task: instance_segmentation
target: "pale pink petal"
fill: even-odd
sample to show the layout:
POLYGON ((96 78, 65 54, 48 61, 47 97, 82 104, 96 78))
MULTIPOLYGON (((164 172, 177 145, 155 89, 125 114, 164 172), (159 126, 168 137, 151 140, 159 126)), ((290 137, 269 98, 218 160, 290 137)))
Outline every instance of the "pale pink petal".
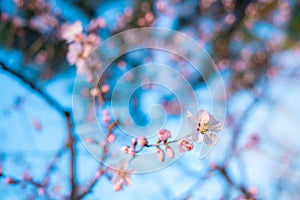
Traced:
POLYGON ((188 124, 192 129, 196 129, 198 127, 198 123, 197 116, 192 114, 191 112, 187 111, 187 114, 188 124))
POLYGON ((196 130, 195 130, 191 131, 191 132, 193 140, 193 142, 194 142, 198 143, 203 141, 203 134, 200 133, 196 130))
POLYGON ((216 120, 213 115, 210 115, 210 124, 209 126, 211 131, 216 132, 220 132, 222 128, 222 124, 221 122, 216 120))
POLYGON ((217 141, 217 135, 214 133, 208 133, 206 134, 205 134, 203 139, 204 143, 208 145, 208 146, 212 146, 216 145, 217 141))
POLYGON ((210 117, 209 113, 204 110, 200 110, 196 115, 198 120, 198 122, 205 122, 203 123, 209 122, 210 118, 210 117))

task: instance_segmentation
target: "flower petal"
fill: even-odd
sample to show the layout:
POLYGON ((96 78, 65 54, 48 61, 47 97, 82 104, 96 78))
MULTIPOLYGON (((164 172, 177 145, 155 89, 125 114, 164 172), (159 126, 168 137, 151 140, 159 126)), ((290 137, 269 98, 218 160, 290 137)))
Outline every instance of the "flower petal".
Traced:
POLYGON ((200 110, 200 112, 199 110, 197 114, 196 114, 198 122, 209 122, 210 118, 210 114, 204 110, 200 110))
POLYGON ((187 111, 187 114, 188 124, 192 129, 196 129, 198 125, 198 121, 197 116, 192 114, 191 112, 187 111))
POLYGON ((203 135, 196 130, 192 130, 194 131, 191 131, 193 142, 194 142, 198 143, 203 141, 203 135))
POLYGON ((222 124, 221 122, 216 120, 213 115, 210 115, 210 130, 216 132, 220 132, 222 128, 222 124))
POLYGON ((209 146, 215 146, 217 142, 217 135, 214 133, 209 133, 205 134, 203 139, 204 143, 208 145, 209 146))

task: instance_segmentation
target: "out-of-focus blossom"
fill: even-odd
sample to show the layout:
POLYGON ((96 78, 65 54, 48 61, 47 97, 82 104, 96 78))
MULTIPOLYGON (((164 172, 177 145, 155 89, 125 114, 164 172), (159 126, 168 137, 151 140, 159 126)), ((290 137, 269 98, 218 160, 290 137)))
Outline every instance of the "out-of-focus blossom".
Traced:
POLYGON ((117 168, 112 170, 113 174, 112 182, 113 186, 113 188, 115 191, 119 191, 122 190, 123 186, 129 186, 131 182, 130 176, 129 175, 134 171, 132 170, 128 170, 128 161, 123 161, 116 167, 117 168))
POLYGON ((125 152, 126 153, 130 152, 129 151, 129 147, 130 148, 127 144, 126 146, 121 147, 121 151, 125 152))
POLYGON ((192 140, 191 140, 187 138, 182 138, 184 139, 180 139, 177 144, 178 144, 178 150, 181 152, 191 151, 192 150, 194 146, 192 140))
POLYGON ((100 90, 97 88, 92 88, 90 92, 90 95, 94 97, 98 96, 100 94, 100 90))
POLYGON ((60 35, 62 39, 67 41, 69 43, 73 42, 77 36, 81 34, 83 30, 82 23, 79 21, 77 21, 72 24, 70 24, 66 23, 62 25, 60 31, 60 35))
POLYGON ((102 112, 102 121, 106 123, 109 123, 111 119, 109 113, 105 108, 102 112))
POLYGON ((26 23, 25 19, 22 18, 18 16, 14 16, 16 17, 13 17, 12 22, 15 27, 20 28, 24 27, 26 24, 26 23))
POLYGON ((217 138, 217 137, 215 133, 221 131, 222 124, 214 118, 214 116, 203 110, 200 110, 196 115, 192 115, 188 110, 187 116, 189 125, 192 129, 192 133, 193 141, 195 142, 199 142, 204 141, 207 145, 212 146, 216 144, 217 138))
POLYGON ((76 66, 81 66, 81 64, 83 64, 85 58, 84 58, 82 53, 83 51, 83 46, 79 43, 73 43, 69 45, 67 55, 67 59, 69 63, 73 65, 74 64, 76 64, 76 66))
POLYGON ((41 131, 42 130, 42 126, 40 122, 36 119, 32 119, 32 125, 36 130, 41 131))
POLYGON ((79 40, 72 43, 68 46, 67 59, 70 64, 75 64, 78 70, 78 72, 82 73, 86 73, 88 76, 91 72, 84 65, 85 60, 89 57, 97 45, 100 41, 100 38, 95 34, 92 33, 87 36, 83 35, 81 35, 79 40))
POLYGON ((169 139, 169 137, 170 139, 172 135, 170 131, 166 129, 161 129, 157 132, 158 138, 160 141, 165 141, 169 139))
POLYGON ((10 185, 11 184, 16 184, 17 182, 17 181, 9 177, 7 177, 6 180, 6 184, 10 185))
POLYGON ((45 13, 45 14, 40 15, 30 19, 29 24, 29 25, 31 28, 36 30, 42 33, 46 33, 50 31, 56 26, 58 25, 58 23, 57 19, 53 15, 49 13, 45 13))
POLYGON ((246 146, 248 148, 252 148, 256 147, 259 143, 260 140, 259 135, 255 134, 253 134, 249 136, 248 139, 246 146))
POLYGON ((106 22, 104 18, 100 17, 98 18, 94 19, 93 18, 90 22, 87 28, 87 30, 88 32, 97 31, 97 30, 105 27, 106 26, 106 22))
POLYGON ((163 162, 165 158, 165 154, 163 150, 161 148, 157 148, 157 157, 160 162, 163 162))
POLYGON ((105 84, 101 86, 101 92, 104 94, 108 93, 110 89, 110 86, 107 84, 105 84))
POLYGON ((23 7, 24 3, 24 0, 13 0, 14 4, 19 8, 23 7))
POLYGON ((109 134, 107 137, 107 141, 110 143, 114 142, 116 138, 116 135, 112 134, 109 134))

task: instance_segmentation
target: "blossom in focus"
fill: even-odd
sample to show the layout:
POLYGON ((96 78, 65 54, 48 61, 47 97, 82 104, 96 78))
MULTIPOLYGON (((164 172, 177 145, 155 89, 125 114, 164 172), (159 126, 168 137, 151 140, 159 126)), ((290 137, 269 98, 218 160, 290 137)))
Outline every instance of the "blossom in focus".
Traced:
POLYGON ((129 175, 134 171, 132 170, 128 170, 128 161, 123 161, 116 167, 117 168, 112 170, 113 176, 112 180, 113 188, 115 191, 119 191, 122 190, 123 186, 129 186, 131 182, 130 176, 129 175))
POLYGON ((178 149, 180 152, 191 151, 193 149, 194 145, 193 146, 193 141, 187 138, 182 138, 184 139, 180 139, 177 144, 178 144, 178 149))
POLYGON ((60 33, 61 38, 65 40, 69 43, 73 42, 77 36, 81 34, 83 30, 82 23, 79 21, 77 21, 72 24, 68 24, 68 23, 63 24, 61 28, 60 33))
POLYGON ((187 115, 188 121, 189 126, 192 128, 192 134, 194 143, 195 142, 202 142, 202 141, 206 144, 210 146, 214 146, 216 144, 217 140, 217 135, 214 133, 222 131, 221 130, 222 124, 214 118, 215 117, 204 110, 200 110, 196 115, 194 115, 188 111, 187 115))
POLYGON ((170 138, 171 138, 172 135, 170 131, 166 129, 160 129, 159 131, 158 129, 157 136, 158 134, 158 139, 161 141, 165 141, 170 138))

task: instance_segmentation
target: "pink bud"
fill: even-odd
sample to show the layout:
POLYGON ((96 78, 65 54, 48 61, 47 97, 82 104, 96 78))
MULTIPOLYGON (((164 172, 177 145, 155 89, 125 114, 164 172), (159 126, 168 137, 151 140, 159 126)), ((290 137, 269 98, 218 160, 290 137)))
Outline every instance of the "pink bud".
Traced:
POLYGON ((148 141, 146 137, 142 136, 140 136, 138 140, 138 141, 140 145, 140 146, 144 147, 142 146, 147 146, 148 145, 148 141))
POLYGON ((42 195, 46 193, 45 192, 44 188, 40 187, 38 189, 38 194, 42 195))
POLYGON ((166 153, 169 158, 173 159, 174 157, 174 150, 169 146, 167 146, 166 149, 166 153))
POLYGON ((13 184, 17 183, 17 181, 9 177, 7 177, 6 180, 6 184, 13 184))
POLYGON ((170 131, 166 129, 161 129, 157 132, 158 138, 158 139, 162 141, 166 141, 168 139, 172 137, 170 136, 172 136, 170 131))
POLYGON ((186 138, 184 138, 178 141, 178 149, 180 152, 191 151, 193 148, 193 143, 190 139, 186 138))
POLYGON ((256 187, 253 186, 248 189, 250 190, 248 190, 251 195, 254 196, 257 194, 258 190, 256 187))
POLYGON ((27 173, 26 172, 23 176, 23 179, 27 181, 30 181, 31 180, 31 176, 27 173))
POLYGON ((128 151, 128 153, 132 155, 133 156, 135 156, 136 152, 135 149, 131 148, 129 148, 128 151))
POLYGON ((109 114, 108 110, 106 109, 105 108, 102 112, 103 116, 108 116, 109 114))
POLYGON ((127 146, 123 146, 121 149, 121 151, 128 153, 129 149, 129 146, 125 145, 127 146))
POLYGON ((102 118, 103 122, 108 123, 110 122, 110 117, 108 116, 103 116, 102 118))
POLYGON ((110 88, 111 87, 107 84, 104 84, 103 86, 102 84, 101 91, 104 95, 105 94, 109 92, 110 88))
POLYGON ((133 148, 135 148, 137 143, 137 139, 133 137, 131 140, 131 145, 132 143, 133 148))
POLYGON ((3 170, 1 165, 0 168, 0 178, 3 174, 3 170))
POLYGON ((165 155, 163 150, 159 148, 157 150, 157 157, 159 161, 164 162, 165 155))
POLYGON ((210 168, 213 169, 213 170, 218 168, 217 164, 213 162, 211 163, 210 164, 210 168))
POLYGON ((114 142, 116 137, 114 134, 109 134, 107 137, 107 141, 110 143, 114 142))
POLYGON ((36 130, 41 131, 42 129, 42 125, 38 120, 34 118, 33 120, 32 118, 32 125, 36 130))

